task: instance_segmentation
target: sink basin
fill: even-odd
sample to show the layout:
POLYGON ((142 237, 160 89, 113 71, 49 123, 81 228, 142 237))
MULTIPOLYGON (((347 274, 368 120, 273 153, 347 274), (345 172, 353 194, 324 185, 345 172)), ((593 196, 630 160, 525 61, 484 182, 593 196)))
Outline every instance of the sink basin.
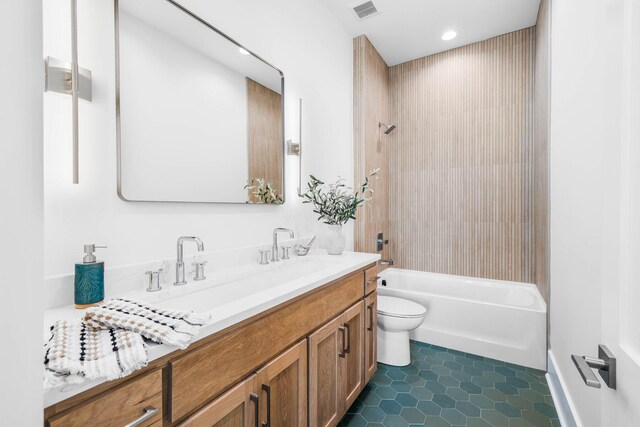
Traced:
POLYGON ((142 295, 141 299, 160 307, 206 312, 210 312, 223 305, 238 302, 248 297, 254 298, 262 294, 272 294, 275 288, 286 285, 293 281, 303 280, 309 276, 320 274, 335 263, 325 259, 321 260, 309 258, 292 260, 266 266, 252 266, 246 271, 234 274, 237 277, 213 277, 197 284, 193 282, 184 287, 171 289, 167 292, 142 295))

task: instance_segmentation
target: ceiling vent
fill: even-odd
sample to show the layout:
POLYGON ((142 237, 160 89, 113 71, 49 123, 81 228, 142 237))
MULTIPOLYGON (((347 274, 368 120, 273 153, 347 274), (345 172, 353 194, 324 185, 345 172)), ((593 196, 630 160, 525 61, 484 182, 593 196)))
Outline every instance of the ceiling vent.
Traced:
POLYGON ((375 6, 372 1, 367 1, 363 2, 359 1, 349 5, 353 10, 357 16, 361 20, 373 16, 379 13, 379 12, 375 6))

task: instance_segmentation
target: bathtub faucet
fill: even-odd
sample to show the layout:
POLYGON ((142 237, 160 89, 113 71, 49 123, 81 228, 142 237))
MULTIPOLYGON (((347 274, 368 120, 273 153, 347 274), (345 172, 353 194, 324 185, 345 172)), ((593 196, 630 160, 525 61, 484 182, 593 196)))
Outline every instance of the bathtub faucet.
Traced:
POLYGON ((378 264, 383 265, 393 266, 394 264, 394 263, 393 259, 389 259, 385 260, 386 259, 380 259, 378 262, 378 264))

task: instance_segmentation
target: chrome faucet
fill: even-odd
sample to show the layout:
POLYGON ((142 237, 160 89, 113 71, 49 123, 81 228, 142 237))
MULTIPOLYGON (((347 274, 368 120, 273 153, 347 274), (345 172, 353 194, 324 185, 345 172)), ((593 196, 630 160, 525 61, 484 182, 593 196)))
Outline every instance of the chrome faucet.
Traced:
POLYGON ((183 254, 183 243, 186 241, 192 241, 196 243, 198 251, 200 252, 204 251, 204 245, 202 241, 198 237, 188 236, 183 236, 178 238, 177 243, 177 251, 176 274, 176 280, 174 285, 178 286, 186 284, 183 254))
POLYGON ((278 262, 279 260, 279 255, 278 253, 279 251, 277 239, 277 236, 279 232, 288 232, 291 239, 295 237, 294 233, 291 229, 283 228, 276 228, 273 232, 273 242, 272 251, 271 262, 278 262))

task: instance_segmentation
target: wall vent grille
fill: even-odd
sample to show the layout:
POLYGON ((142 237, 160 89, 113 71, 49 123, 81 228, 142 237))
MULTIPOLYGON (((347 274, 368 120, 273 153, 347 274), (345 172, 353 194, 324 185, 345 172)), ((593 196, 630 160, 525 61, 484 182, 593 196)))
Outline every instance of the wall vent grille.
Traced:
POLYGON ((349 5, 353 10, 359 19, 363 19, 374 15, 379 13, 372 1, 368 1, 364 2, 358 2, 349 5))

